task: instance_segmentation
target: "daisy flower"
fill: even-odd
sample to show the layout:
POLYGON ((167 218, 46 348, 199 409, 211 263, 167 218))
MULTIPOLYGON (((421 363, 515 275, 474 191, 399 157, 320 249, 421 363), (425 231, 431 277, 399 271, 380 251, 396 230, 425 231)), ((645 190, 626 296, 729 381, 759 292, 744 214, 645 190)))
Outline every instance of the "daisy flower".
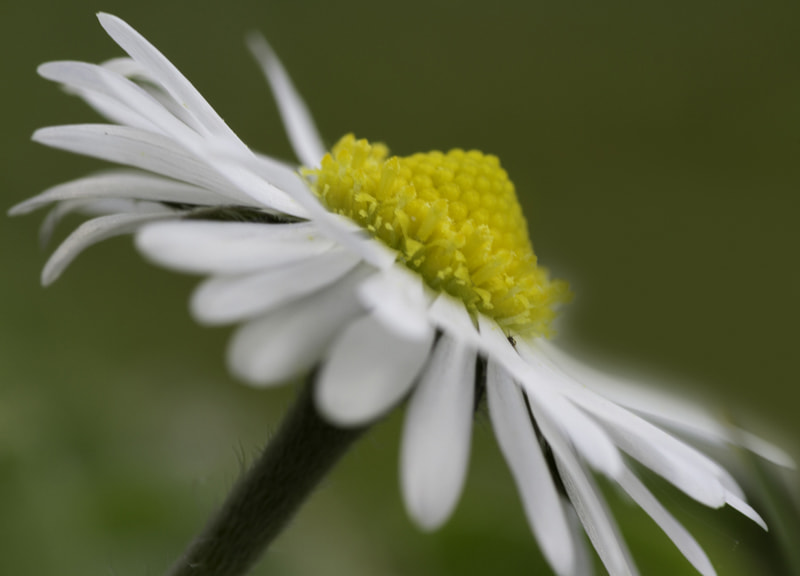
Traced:
POLYGON ((387 146, 345 135, 327 152, 308 111, 281 64, 262 37, 249 38, 273 91, 300 165, 286 163, 250 150, 188 81, 160 52, 121 19, 100 13, 102 27, 129 56, 101 63, 53 62, 42 65, 38 73, 86 101, 111 123, 56 126, 38 130, 32 138, 41 144, 105 160, 123 167, 55 186, 11 209, 16 215, 54 204, 41 230, 46 238, 63 215, 76 212, 92 215, 57 248, 43 269, 42 283, 51 284, 83 249, 110 236, 133 233, 137 247, 152 263, 205 277, 190 299, 196 320, 209 325, 236 324, 227 355, 231 372, 249 384, 268 388, 312 371, 314 406, 327 422, 341 429, 365 427, 408 398, 401 448, 401 490, 410 516, 425 530, 440 527, 453 511, 465 481, 474 411, 485 395, 496 438, 515 481, 529 525, 554 573, 562 576, 591 573, 582 529, 612 576, 638 573, 595 480, 596 473, 611 480, 652 518, 701 575, 716 573, 702 548, 635 475, 636 466, 647 467, 695 500, 711 508, 730 506, 767 528, 728 471, 674 434, 683 433, 723 446, 736 442, 786 465, 785 453, 753 436, 727 430, 695 406, 654 396, 574 361, 547 340, 557 307, 569 299, 568 287, 537 264, 514 187, 496 157, 476 151, 427 152, 405 157, 391 156, 387 146))

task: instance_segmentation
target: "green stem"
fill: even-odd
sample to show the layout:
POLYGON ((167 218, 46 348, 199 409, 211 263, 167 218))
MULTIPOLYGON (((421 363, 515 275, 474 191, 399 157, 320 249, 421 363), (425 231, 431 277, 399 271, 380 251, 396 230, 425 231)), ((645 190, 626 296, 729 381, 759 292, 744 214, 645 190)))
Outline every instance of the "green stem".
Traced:
POLYGON ((168 572, 168 576, 239 576, 246 574, 270 544, 279 534, 321 480, 367 427, 343 429, 332 426, 319 416, 313 404, 312 394, 313 380, 312 376, 283 422, 278 432, 255 463, 237 483, 219 511, 168 572))

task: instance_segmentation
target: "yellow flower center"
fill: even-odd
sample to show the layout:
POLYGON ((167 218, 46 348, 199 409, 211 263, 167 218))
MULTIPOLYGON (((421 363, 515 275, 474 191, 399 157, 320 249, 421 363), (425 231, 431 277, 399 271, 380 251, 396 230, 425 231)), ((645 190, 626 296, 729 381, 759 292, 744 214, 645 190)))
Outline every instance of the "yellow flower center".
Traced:
POLYGON ((548 324, 554 316, 554 305, 568 300, 569 292, 565 282, 549 280, 547 269, 539 267, 529 239, 527 225, 512 184, 497 157, 476 151, 452 150, 446 153, 435 151, 403 157, 390 156, 387 146, 357 139, 351 134, 343 137, 323 159, 319 169, 305 169, 303 173, 320 199, 331 211, 348 217, 398 252, 398 259, 421 276, 433 290, 446 292, 462 300, 472 313, 479 312, 492 318, 507 331, 527 336, 548 334, 548 324))

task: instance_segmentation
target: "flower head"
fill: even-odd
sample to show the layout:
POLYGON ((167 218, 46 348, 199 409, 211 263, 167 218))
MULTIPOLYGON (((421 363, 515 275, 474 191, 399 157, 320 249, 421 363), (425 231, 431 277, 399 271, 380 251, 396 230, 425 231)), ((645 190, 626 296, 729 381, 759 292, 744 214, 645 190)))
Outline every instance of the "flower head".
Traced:
MULTIPOLYGON (((320 413, 338 426, 357 426, 373 421, 410 396, 402 442, 401 486, 409 514, 424 528, 436 528, 448 518, 459 497, 465 477, 476 397, 485 393, 494 430, 517 485, 530 526, 555 574, 580 574, 581 524, 610 574, 635 574, 637 570, 593 479, 594 472, 612 479, 660 525, 700 574, 714 574, 711 563, 693 538, 658 502, 634 473, 630 461, 638 461, 702 504, 716 508, 729 505, 763 525, 731 475, 717 463, 664 429, 689 430, 711 442, 730 443, 727 431, 689 409, 665 410, 659 399, 642 406, 625 385, 575 362, 545 339, 556 306, 568 299, 567 287, 538 266, 512 184, 496 157, 458 150, 390 158, 387 147, 346 135, 327 154, 311 117, 279 61, 259 36, 250 43, 271 85, 301 166, 288 164, 250 150, 166 58, 122 20, 101 13, 101 25, 130 56, 102 63, 54 62, 40 66, 39 73, 77 94, 112 123, 50 127, 35 132, 35 141, 124 166, 57 186, 11 209, 15 215, 55 203, 43 229, 45 235, 66 212, 77 211, 93 215, 59 246, 43 269, 43 283, 51 283, 83 248, 114 235, 133 232, 137 248, 151 261, 166 267, 207 276, 192 296, 192 315, 206 324, 238 324, 227 353, 232 372, 257 387, 278 384, 319 365, 314 397, 320 413)), ((788 461, 778 449, 741 435, 750 446, 775 460, 788 461)))
POLYGON ((304 171, 316 194, 329 210, 347 216, 397 252, 397 260, 419 274, 432 291, 447 293, 461 300, 472 315, 485 314, 505 329, 520 334, 536 336, 546 332, 554 313, 554 305, 563 301, 567 294, 565 282, 550 282, 547 272, 538 266, 530 241, 526 223, 512 184, 497 157, 474 151, 452 150, 446 153, 436 151, 404 158, 388 157, 388 148, 346 135, 322 161, 320 168, 304 171))

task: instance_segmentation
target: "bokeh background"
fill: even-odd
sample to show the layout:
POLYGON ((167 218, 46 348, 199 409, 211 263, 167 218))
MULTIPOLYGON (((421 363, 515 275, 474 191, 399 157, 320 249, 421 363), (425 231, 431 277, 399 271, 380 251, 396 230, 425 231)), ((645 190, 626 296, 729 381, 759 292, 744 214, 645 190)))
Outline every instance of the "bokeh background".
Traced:
MULTIPOLYGON (((548 1, 446 2, 439 0, 301 2, 296 0, 155 2, 29 0, 0 6, 0 53, 3 74, 0 188, 6 208, 47 187, 101 167, 101 163, 38 147, 28 137, 39 126, 96 120, 92 112, 34 74, 38 62, 56 59, 99 61, 122 54, 93 18, 98 9, 125 17, 179 66, 248 144, 279 157, 292 158, 272 99, 242 40, 248 29, 262 30, 280 53, 330 143, 346 132, 387 142, 397 154, 464 146, 498 154, 517 185, 540 260, 571 282, 576 294, 560 328, 565 347, 668 380, 704 399, 713 411, 742 423, 798 454, 798 394, 800 123, 800 4, 793 0, 548 1)), ((293 388, 257 392, 234 381, 224 370, 227 330, 198 328, 187 315, 187 296, 196 280, 155 269, 140 260, 127 237, 106 242, 83 255, 54 286, 42 290, 37 279, 48 252, 37 245, 38 216, 3 221, 0 236, 0 574, 159 575, 222 499, 245 463, 258 451, 293 398, 293 388)), ((452 520, 434 535, 420 533, 407 519, 397 489, 398 436, 402 417, 397 412, 365 438, 321 487, 254 574, 455 575, 548 573, 526 524, 486 416, 478 419, 466 492, 452 520)), ((656 481, 657 496, 696 534, 722 575, 792 574, 775 529, 769 536, 728 510, 710 512, 656 481)), ((692 570, 645 515, 608 489, 612 505, 644 575, 692 574, 692 570)), ((773 504, 789 527, 796 518, 790 498, 770 480, 773 504)), ((761 481, 748 480, 757 508, 770 512, 761 481)), ((743 459, 751 480, 754 463, 743 459)))

